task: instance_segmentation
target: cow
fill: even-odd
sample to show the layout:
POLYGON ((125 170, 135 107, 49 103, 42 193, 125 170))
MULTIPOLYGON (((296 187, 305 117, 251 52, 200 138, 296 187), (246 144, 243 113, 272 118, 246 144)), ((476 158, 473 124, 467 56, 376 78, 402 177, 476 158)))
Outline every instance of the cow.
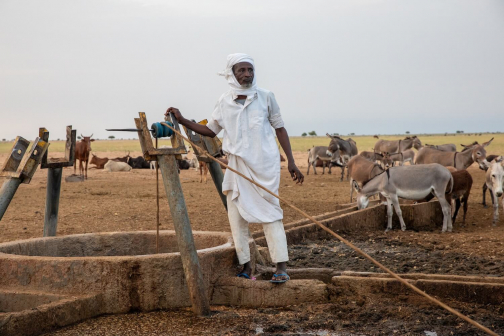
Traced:
MULTIPOLYGON (((342 170, 341 175, 340 181, 343 181, 344 173, 345 168, 352 157, 358 154, 356 143, 353 139, 349 138, 350 139, 345 140, 338 136, 333 136, 326 134, 331 140, 327 151, 327 155, 331 157, 331 165, 340 166, 342 170)), ((347 174, 347 181, 348 179, 348 172, 347 174)))
MULTIPOLYGON (((504 159, 501 155, 493 160, 488 169, 486 173, 486 183, 487 187, 490 191, 490 193, 494 210, 494 214, 492 224, 495 227, 499 219, 498 207, 499 207, 498 199, 503 195, 504 179, 504 159)), ((502 201, 502 205, 504 209, 504 196, 502 201)))
POLYGON ((139 156, 136 158, 129 157, 127 161, 127 164, 131 166, 134 169, 149 169, 150 167, 150 163, 143 158, 142 156, 139 156))
POLYGON ((416 156, 415 164, 419 164, 438 163, 444 166, 452 166, 459 170, 467 169, 470 166, 475 162, 477 162, 481 169, 485 169, 488 165, 486 158, 486 152, 485 147, 491 144, 493 138, 486 142, 480 145, 477 142, 467 146, 462 145, 465 149, 461 152, 446 152, 424 147, 419 150, 416 156))
POLYGON ((90 161, 89 164, 93 164, 96 166, 91 168, 100 169, 104 169, 104 165, 110 160, 107 158, 100 158, 98 157, 94 154, 93 153, 90 161))
MULTIPOLYGON (((75 160, 79 160, 79 171, 80 175, 84 175, 84 178, 87 179, 87 175, 89 155, 91 151, 91 142, 96 140, 92 139, 93 133, 88 137, 81 135, 81 141, 77 142, 75 148, 75 160), (84 161, 85 163, 85 170, 84 167, 84 161)), ((78 165, 74 164, 74 174, 76 174, 76 169, 78 165)))
POLYGON ((110 160, 105 164, 104 169, 105 171, 112 172, 129 172, 132 168, 130 165, 124 162, 119 162, 111 160, 110 160))
POLYGON ((130 158, 130 153, 129 150, 127 155, 123 157, 119 157, 111 159, 111 160, 119 162, 123 162, 127 163, 129 158, 130 158))
MULTIPOLYGON (((323 174, 325 174, 326 163, 329 167, 328 173, 331 174, 331 166, 330 164, 332 157, 327 155, 328 147, 326 146, 315 146, 308 150, 308 168, 307 175, 309 175, 310 167, 313 167, 314 174, 317 175, 316 167, 323 167, 323 174)), ((339 152, 335 153, 339 155, 339 152)))

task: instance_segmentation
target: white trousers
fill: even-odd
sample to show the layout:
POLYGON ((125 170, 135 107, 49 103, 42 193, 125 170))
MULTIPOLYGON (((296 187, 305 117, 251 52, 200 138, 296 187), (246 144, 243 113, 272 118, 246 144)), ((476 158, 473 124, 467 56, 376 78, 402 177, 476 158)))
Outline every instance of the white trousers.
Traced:
MULTIPOLYGON (((250 261, 249 234, 249 224, 241 215, 236 205, 232 200, 232 192, 228 192, 227 197, 228 216, 237 255, 240 264, 242 265, 250 261)), ((273 263, 285 262, 289 260, 288 255, 287 242, 282 219, 274 222, 262 224, 270 255, 273 263)))

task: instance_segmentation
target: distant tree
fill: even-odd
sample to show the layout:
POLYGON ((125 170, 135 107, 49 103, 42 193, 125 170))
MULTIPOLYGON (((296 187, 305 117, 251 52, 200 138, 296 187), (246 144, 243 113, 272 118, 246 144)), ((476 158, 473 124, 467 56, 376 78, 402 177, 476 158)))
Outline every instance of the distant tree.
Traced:
POLYGON ((7 140, 4 138, 3 137, 2 142, 5 142, 7 140))
POLYGON ((446 131, 444 135, 447 136, 448 134, 446 131))
POLYGON ((350 136, 354 136, 356 134, 354 133, 349 133, 350 136))
POLYGON ((303 132, 301 136, 305 137, 306 135, 307 137, 307 133, 305 132, 303 132))
POLYGON ((115 139, 115 136, 111 135, 107 138, 109 138, 111 140, 115 139))
POLYGON ((81 140, 82 139, 80 135, 76 137, 78 138, 76 139, 81 140))
POLYGON ((58 138, 57 141, 60 141, 60 138, 58 138))
POLYGON ((308 133, 310 136, 317 136, 317 133, 314 131, 312 131, 308 133))
POLYGON ((339 133, 333 133, 334 136, 339 136, 339 133))
POLYGON ((456 132, 457 134, 461 134, 465 132, 462 130, 457 130, 456 132))
POLYGON ((410 131, 406 131, 405 134, 410 134, 410 131))

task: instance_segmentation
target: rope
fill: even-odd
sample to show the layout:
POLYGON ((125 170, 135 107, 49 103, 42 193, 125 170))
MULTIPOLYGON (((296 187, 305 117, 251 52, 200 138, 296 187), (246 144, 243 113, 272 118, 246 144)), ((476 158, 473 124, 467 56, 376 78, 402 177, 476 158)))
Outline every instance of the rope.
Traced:
MULTIPOLYGON (((499 336, 499 335, 479 323, 464 315, 423 291, 407 281, 373 258, 349 241, 325 226, 319 221, 294 205, 290 202, 269 190, 260 184, 245 176, 239 172, 214 158, 208 154, 207 157, 217 162, 231 171, 272 195, 315 223, 323 230, 332 235, 380 268, 389 274, 394 278, 415 292, 423 296, 430 301, 436 304, 490 335, 499 336)), ((206 152, 204 149, 196 145, 178 131, 165 123, 161 123, 173 130, 178 135, 190 143, 193 147, 198 149, 202 153, 206 152)))

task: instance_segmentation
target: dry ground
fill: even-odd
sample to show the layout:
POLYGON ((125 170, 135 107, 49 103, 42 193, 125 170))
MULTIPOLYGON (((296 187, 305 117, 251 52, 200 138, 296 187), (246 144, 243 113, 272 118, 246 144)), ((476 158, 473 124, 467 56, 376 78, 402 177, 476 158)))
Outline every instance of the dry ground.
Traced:
MULTIPOLYGON (((219 307, 220 313, 209 319, 196 319, 188 311, 160 312, 103 317, 63 329, 55 335, 141 335, 220 334, 225 335, 248 334, 303 334, 348 335, 351 331, 368 335, 383 334, 424 335, 423 330, 437 330, 438 334, 475 335, 474 330, 440 310, 424 303, 419 306, 417 300, 405 297, 401 304, 394 298, 366 302, 365 310, 356 302, 339 302, 326 306, 306 306, 267 310, 250 310, 219 307), (369 328, 355 321, 374 319, 369 328), (403 310, 394 317, 398 305, 403 310)), ((401 264, 393 268, 400 272, 419 271, 418 266, 432 273, 483 274, 503 275, 501 267, 504 253, 504 213, 497 227, 491 227, 492 208, 484 209, 481 204, 481 189, 485 173, 474 166, 469 170, 474 179, 466 227, 455 224, 453 233, 400 231, 396 229, 386 235, 381 232, 363 232, 346 237, 362 245, 380 241, 383 248, 400 247, 401 264), (481 260, 481 264, 471 267, 475 260, 481 260)), ((109 173, 92 169, 89 173, 89 179, 83 183, 62 183, 58 235, 94 232, 148 230, 155 230, 155 176, 150 170, 135 170, 128 173, 109 173)), ((46 172, 39 169, 30 185, 21 185, 11 205, 0 224, 1 242, 42 236, 46 183, 46 172)), ((303 186, 296 185, 291 181, 283 162, 280 195, 313 215, 334 210, 337 204, 348 203, 349 182, 339 182, 339 168, 334 169, 332 175, 308 175, 303 186)), ((196 170, 182 171, 180 176, 193 230, 229 231, 226 214, 210 177, 207 183, 201 184, 196 170)), ((330 242, 307 242, 308 249, 291 247, 291 255, 297 258, 290 263, 295 267, 313 267, 328 266, 342 270, 374 270, 370 264, 363 264, 347 251, 335 252, 339 247, 330 242)), ((496 325, 502 332, 502 307, 482 307, 454 303, 480 321, 488 317, 487 325, 496 325)), ((161 229, 173 229, 164 191, 161 186, 161 229)), ((301 171, 306 172, 306 152, 296 152, 295 156, 301 171)), ((284 207, 286 223, 301 218, 296 212, 284 207)), ((393 266, 397 259, 394 251, 384 262, 388 267, 393 266)), ((123 156, 124 152, 98 152, 99 156, 123 156)), ((65 168, 64 177, 73 174, 73 168, 65 168)), ((0 164, 6 158, 6 154, 0 154, 0 164)), ((261 226, 252 226, 252 230, 259 230, 261 226)))

